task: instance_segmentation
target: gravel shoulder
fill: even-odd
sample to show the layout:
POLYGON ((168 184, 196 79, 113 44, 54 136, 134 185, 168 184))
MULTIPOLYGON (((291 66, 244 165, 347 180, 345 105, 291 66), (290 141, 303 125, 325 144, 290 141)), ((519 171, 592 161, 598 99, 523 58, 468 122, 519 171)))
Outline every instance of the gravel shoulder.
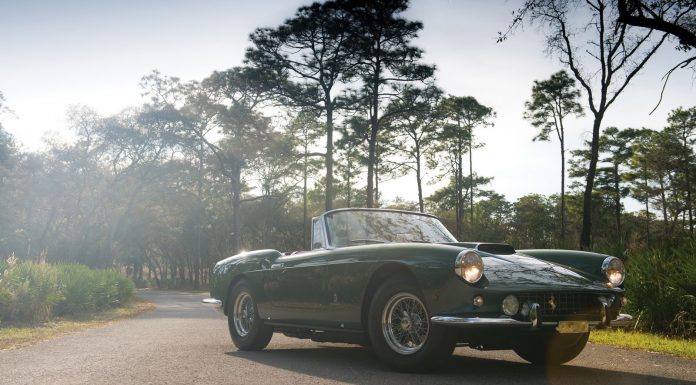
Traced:
POLYGON ((437 373, 418 375, 395 373, 385 368, 368 349, 348 345, 319 343, 289 338, 276 334, 266 350, 259 352, 240 352, 231 344, 224 315, 213 306, 200 303, 206 294, 150 291, 137 294, 158 306, 155 310, 130 319, 60 337, 28 347, 0 352, 0 384, 266 384, 270 383, 351 384, 501 384, 696 384, 696 362, 659 354, 590 344, 578 358, 563 366, 546 370, 534 368, 517 357, 514 353, 505 351, 480 352, 467 348, 458 348, 447 366, 437 373))

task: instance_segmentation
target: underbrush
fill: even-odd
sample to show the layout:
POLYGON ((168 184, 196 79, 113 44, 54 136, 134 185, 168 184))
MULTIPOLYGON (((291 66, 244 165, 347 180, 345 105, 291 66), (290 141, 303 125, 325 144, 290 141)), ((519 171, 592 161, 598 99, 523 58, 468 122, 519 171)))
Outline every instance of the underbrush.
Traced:
POLYGON ((54 265, 25 262, 19 263, 12 259, 0 263, 0 323, 37 323, 49 321, 52 317, 86 313, 122 305, 133 297, 134 283, 114 270, 103 270, 91 269, 86 266, 77 264, 62 264, 54 265))
POLYGON ((649 250, 627 255, 627 276, 625 286, 629 300, 628 311, 634 316, 637 328, 655 333, 691 338, 696 337, 696 242, 691 242, 680 247, 649 250))

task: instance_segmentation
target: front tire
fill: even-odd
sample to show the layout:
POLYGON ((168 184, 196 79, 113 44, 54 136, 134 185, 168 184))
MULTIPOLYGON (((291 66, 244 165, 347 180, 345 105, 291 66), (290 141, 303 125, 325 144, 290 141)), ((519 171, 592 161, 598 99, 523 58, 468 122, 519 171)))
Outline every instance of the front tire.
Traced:
POLYGON ((265 325, 259 316, 254 298, 254 294, 249 283, 245 280, 241 280, 232 289, 228 297, 228 327, 230 335, 235 346, 240 350, 261 350, 265 348, 271 340, 273 333, 273 327, 265 325))
POLYGON ((560 334, 555 332, 543 337, 530 338, 526 344, 514 348, 514 350, 519 356, 535 365, 544 365, 551 366, 560 365, 570 361, 579 355, 585 347, 589 337, 589 333, 569 334, 560 334))
POLYGON ((368 315, 368 331, 371 345, 378 357, 394 369, 398 371, 411 372, 418 372, 429 371, 447 362, 454 349, 456 341, 448 330, 430 323, 430 316, 421 294, 413 281, 402 278, 386 281, 376 292, 370 305, 368 315))

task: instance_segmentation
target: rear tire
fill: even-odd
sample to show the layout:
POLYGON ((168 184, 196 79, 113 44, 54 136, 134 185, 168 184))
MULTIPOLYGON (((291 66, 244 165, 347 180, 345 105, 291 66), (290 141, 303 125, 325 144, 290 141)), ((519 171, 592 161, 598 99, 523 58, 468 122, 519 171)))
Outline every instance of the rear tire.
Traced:
POLYGON ((586 345, 589 337, 589 333, 568 334, 560 334, 555 332, 543 337, 529 338, 526 344, 519 346, 513 349, 519 356, 535 365, 542 365, 553 366, 562 364, 572 360, 580 354, 586 345))
POLYGON ((456 341, 448 329, 430 324, 430 316, 422 296, 415 283, 405 278, 396 278, 387 281, 378 288, 369 307, 368 318, 368 331, 371 345, 377 356, 395 370, 405 372, 420 372, 429 371, 447 362, 454 349, 456 341))
POLYGON ((240 280, 232 289, 228 297, 227 311, 228 317, 228 327, 230 335, 235 346, 240 350, 261 350, 265 348, 271 340, 273 333, 273 327, 264 324, 262 319, 259 317, 254 294, 249 283, 245 280, 240 280))

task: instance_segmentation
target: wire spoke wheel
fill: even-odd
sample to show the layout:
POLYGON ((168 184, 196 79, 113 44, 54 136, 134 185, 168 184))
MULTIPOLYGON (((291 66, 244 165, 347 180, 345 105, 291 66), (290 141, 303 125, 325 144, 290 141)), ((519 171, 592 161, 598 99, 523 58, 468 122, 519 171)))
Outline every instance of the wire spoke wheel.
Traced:
POLYGON ((240 291, 236 299, 234 305, 233 316, 234 326, 239 336, 244 337, 248 335, 252 329, 254 321, 254 304, 253 299, 250 294, 245 291, 240 291))
POLYGON ((396 352, 403 355, 410 355, 419 351, 423 346, 428 338, 429 330, 428 314, 424 305, 416 296, 410 293, 402 292, 392 296, 386 303, 382 315, 382 332, 387 345, 396 352))

